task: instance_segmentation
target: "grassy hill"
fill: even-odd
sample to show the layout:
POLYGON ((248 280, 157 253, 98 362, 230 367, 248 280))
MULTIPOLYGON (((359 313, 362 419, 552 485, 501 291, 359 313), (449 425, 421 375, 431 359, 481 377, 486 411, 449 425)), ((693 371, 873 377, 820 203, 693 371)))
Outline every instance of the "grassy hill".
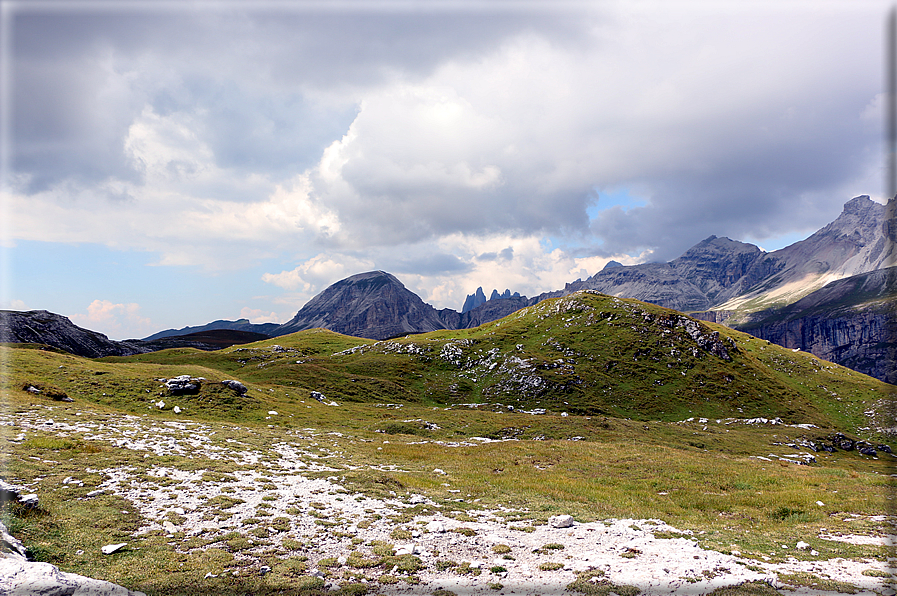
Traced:
MULTIPOLYGON (((526 308, 501 320, 471 330, 441 331, 375 343, 318 329, 212 352, 182 349, 94 361, 32 346, 1 347, 3 409, 0 413, 4 476, 40 494, 42 506, 37 515, 6 507, 0 515, 39 560, 155 594, 325 594, 324 581, 308 575, 316 566, 343 594, 389 592, 394 582, 411 587, 425 574, 449 573, 450 551, 437 562, 389 552, 433 516, 464 525, 475 534, 485 509, 505 531, 538 536, 550 515, 569 512, 581 523, 612 518, 658 519, 684 529, 701 548, 739 554, 747 568, 797 557, 801 562, 843 558, 883 563, 892 552, 887 547, 825 541, 821 534, 881 535, 880 515, 891 510, 893 459, 880 449, 874 458, 853 450, 811 451, 832 443, 835 432, 879 446, 891 441, 893 386, 827 362, 647 303, 582 292, 526 308), (366 499, 400 500, 403 504, 388 516, 373 504, 349 514, 338 509, 366 499), (195 392, 173 393, 163 381, 184 374, 198 380, 195 392), (308 498, 290 490, 298 475, 321 483, 308 498), (122 555, 102 556, 99 545, 129 542, 122 555), (248 387, 245 395, 220 383, 233 378, 248 387), (781 548, 807 540, 813 551, 781 548), (107 494, 89 497, 100 486, 107 494)), ((812 585, 814 575, 788 580, 812 585)), ((656 532, 657 540, 684 537, 656 532)))
MULTIPOLYGON (((192 350, 171 350, 134 356, 104 358, 95 366, 114 364, 147 378, 166 375, 149 365, 178 367, 179 374, 192 374, 217 379, 229 375, 249 384, 292 390, 293 398, 317 391, 338 402, 384 403, 397 402, 441 406, 466 403, 495 404, 520 410, 544 409, 576 415, 597 415, 644 420, 680 420, 690 417, 780 418, 787 423, 807 423, 853 430, 861 426, 890 427, 880 407, 873 418, 863 414, 892 387, 807 354, 788 350, 719 325, 694 321, 677 312, 637 301, 620 299, 590 292, 581 292, 523 309, 506 318, 470 330, 440 331, 380 342, 348 337, 323 330, 313 330, 209 353, 192 350)), ((144 394, 150 380, 129 389, 124 385, 106 401, 121 407, 134 407, 155 398, 144 394)))

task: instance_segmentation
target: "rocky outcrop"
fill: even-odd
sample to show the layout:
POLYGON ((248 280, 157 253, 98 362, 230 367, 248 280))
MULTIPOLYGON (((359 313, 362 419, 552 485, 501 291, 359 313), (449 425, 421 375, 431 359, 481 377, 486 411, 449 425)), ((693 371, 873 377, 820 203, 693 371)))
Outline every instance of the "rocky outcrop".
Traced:
POLYGON ((749 321, 735 327, 740 330, 791 349, 800 349, 892 384, 897 384, 897 363, 894 358, 897 347, 897 335, 895 305, 897 301, 897 267, 890 267, 836 281, 786 307, 754 313, 749 321))
MULTIPOLYGON (((0 594, 7 596, 147 596, 141 592, 134 592, 116 584, 71 573, 62 572, 56 567, 48 563, 28 561, 27 550, 20 540, 11 535, 4 523, 0 521, 0 594)), ((0 480, 0 499, 8 501, 17 501, 24 504, 26 508, 35 508, 37 504, 37 495, 22 495, 20 488, 0 480), (34 506, 28 505, 33 500, 34 506)))
POLYGON ((446 328, 433 307, 425 303, 392 275, 382 271, 374 271, 351 276, 332 285, 308 302, 292 320, 276 329, 274 335, 283 335, 302 330, 320 327, 344 334, 372 339, 385 339, 411 333, 427 332, 446 328))
POLYGON ((66 317, 43 310, 21 312, 17 311, 0 311, 0 341, 14 343, 27 343, 42 344, 86 357, 122 356, 136 354, 148 351, 135 344, 110 340, 106 335, 76 326, 66 317))
POLYGON ((0 556, 0 594, 7 596, 145 596, 144 592, 135 592, 113 583, 61 571, 56 566, 42 562, 31 562, 20 556, 0 556))
POLYGON ((461 314, 465 313, 470 311, 486 302, 486 298, 484 293, 482 287, 478 287, 475 293, 467 296, 462 307, 461 314))
MULTIPOLYGON (((462 315, 486 304, 487 300, 482 287, 478 287, 475 293, 467 296, 461 310, 462 315)), ((516 299, 522 298, 518 292, 511 293, 507 288, 503 293, 499 293, 497 289, 493 289, 488 302, 499 300, 516 299)))
POLYGON ((44 345, 77 355, 90 358, 113 356, 125 356, 174 348, 192 347, 203 350, 215 350, 235 345, 268 339, 268 335, 246 331, 224 329, 204 331, 182 336, 166 336, 149 341, 141 340, 128 340, 120 341, 110 340, 106 335, 77 326, 66 317, 43 310, 30 311, 0 311, 0 341, 11 343, 27 343, 44 345))

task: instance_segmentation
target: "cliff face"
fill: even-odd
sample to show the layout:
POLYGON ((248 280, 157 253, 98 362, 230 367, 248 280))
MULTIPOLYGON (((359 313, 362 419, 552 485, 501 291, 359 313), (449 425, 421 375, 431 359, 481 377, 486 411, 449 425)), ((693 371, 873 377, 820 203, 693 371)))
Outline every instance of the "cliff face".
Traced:
POLYGON ((21 312, 17 311, 0 311, 0 341, 15 343, 32 343, 48 345, 78 355, 88 357, 121 356, 135 354, 150 351, 135 344, 111 340, 103 334, 76 326, 66 317, 43 310, 21 312))
POLYGON ((153 340, 130 340, 120 341, 110 340, 106 335, 79 327, 63 316, 43 310, 35 311, 0 311, 0 341, 12 343, 27 343, 42 344, 80 356, 91 358, 111 356, 124 356, 174 348, 192 347, 203 350, 216 350, 233 345, 266 339, 267 335, 256 333, 227 330, 214 330, 179 336, 166 336, 153 340))
MULTIPOLYGON (((606 268, 584 281, 568 284, 565 293, 583 289, 591 289, 617 296, 637 299, 686 312, 713 309, 746 312, 791 303, 832 281, 878 269, 892 263, 895 257, 894 241, 887 241, 895 226, 886 216, 888 209, 894 209, 894 199, 885 207, 864 195, 848 201, 838 218, 806 239, 774 252, 766 253, 755 245, 712 236, 697 244, 680 257, 667 263, 654 263, 606 268)), ((559 295, 553 292, 541 295, 540 299, 559 295)))
POLYGON ((743 279, 737 284, 736 291, 728 293, 725 302, 719 300, 714 306, 724 310, 743 310, 755 311, 791 303, 821 288, 830 282, 883 268, 894 263, 896 246, 888 237, 893 224, 888 218, 888 213, 893 213, 896 199, 891 199, 887 205, 880 205, 864 195, 848 201, 837 219, 805 239, 782 249, 763 255, 747 271, 743 279))
POLYGON ((784 308, 755 313, 750 321, 735 327, 740 330, 791 349, 797 348, 892 384, 897 384, 897 363, 894 356, 897 351, 897 331, 895 317, 895 305, 897 301, 897 287, 894 282, 897 277, 897 267, 890 267, 836 281, 784 308))
POLYGON ((804 317, 787 322, 741 329, 750 334, 788 348, 797 348, 811 353, 825 360, 839 364, 892 384, 897 384, 894 354, 895 344, 893 340, 887 341, 882 339, 893 334, 891 316, 880 312, 861 311, 830 318, 819 315, 804 317))

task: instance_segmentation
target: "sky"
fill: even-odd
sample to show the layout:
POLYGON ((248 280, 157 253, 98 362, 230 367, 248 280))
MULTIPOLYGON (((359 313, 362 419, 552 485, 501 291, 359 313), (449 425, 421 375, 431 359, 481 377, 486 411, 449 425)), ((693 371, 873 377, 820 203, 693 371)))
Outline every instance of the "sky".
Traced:
POLYGON ((863 193, 883 203, 884 22, 892 3, 877 0, 740 2, 631 1, 364 1, 188 2, 3 0, 0 36, 0 246, 0 309, 46 309, 114 339, 145 337, 157 331, 225 319, 286 322, 312 297, 340 279, 369 270, 387 270, 434 307, 458 309, 477 287, 535 295, 598 272, 610 259, 626 264, 671 260, 711 234, 749 242, 771 251, 801 239, 837 217, 846 201, 863 193))

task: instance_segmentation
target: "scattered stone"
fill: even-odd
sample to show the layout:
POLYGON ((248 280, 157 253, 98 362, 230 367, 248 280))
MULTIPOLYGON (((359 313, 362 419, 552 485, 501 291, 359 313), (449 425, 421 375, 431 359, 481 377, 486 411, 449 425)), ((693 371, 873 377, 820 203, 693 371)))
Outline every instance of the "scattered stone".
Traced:
POLYGON ((548 521, 550 526, 554 528, 566 528, 574 526, 574 520, 572 516, 564 514, 565 515, 558 515, 550 517, 548 521))
POLYGON ((111 554, 118 551, 127 546, 127 543, 119 543, 117 544, 111 544, 101 547, 102 554, 107 555, 111 554))
POLYGON ((426 532, 437 533, 442 533, 446 532, 445 526, 442 522, 434 520, 428 523, 426 527, 426 532))
POLYGON ((87 493, 86 497, 91 498, 99 495, 104 493, 106 491, 103 489, 98 489, 87 493))
POLYGON ((175 394, 195 393, 198 392, 201 384, 199 378, 191 378, 190 375, 183 375, 166 380, 165 384, 170 393, 175 394))
POLYGON ((0 479, 0 503, 18 500, 22 490, 22 487, 8 483, 0 479))
POLYGON ((165 406, 165 402, 161 400, 155 404, 159 409, 163 409, 165 406))
POLYGON ((18 500, 26 509, 30 510, 37 509, 39 505, 39 499, 37 494, 29 494, 20 496, 18 500))
POLYGON ((807 543, 802 541, 798 541, 795 547, 799 550, 808 550, 811 546, 807 543))
POLYGON ((269 411, 268 410, 268 415, 274 416, 278 415, 278 412, 273 410, 269 411))
POLYGON ((435 468, 433 471, 434 474, 444 475, 447 473, 443 470, 438 468, 435 468))
POLYGON ((178 406, 174 406, 173 411, 176 414, 180 414, 182 411, 180 407, 178 406))
POLYGON ((244 395, 249 391, 241 382, 234 380, 225 380, 221 382, 221 383, 236 392, 240 395, 244 395))

